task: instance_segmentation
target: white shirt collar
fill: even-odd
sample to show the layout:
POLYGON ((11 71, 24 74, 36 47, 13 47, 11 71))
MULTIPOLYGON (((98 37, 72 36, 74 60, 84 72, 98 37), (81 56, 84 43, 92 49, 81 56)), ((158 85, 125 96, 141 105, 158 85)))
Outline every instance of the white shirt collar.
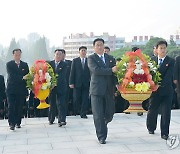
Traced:
POLYGON ((101 55, 104 59, 104 52, 102 55, 97 54, 101 59, 101 55))
POLYGON ((159 59, 162 59, 163 62, 166 56, 162 58, 161 58, 158 56, 158 60, 159 62, 159 59))

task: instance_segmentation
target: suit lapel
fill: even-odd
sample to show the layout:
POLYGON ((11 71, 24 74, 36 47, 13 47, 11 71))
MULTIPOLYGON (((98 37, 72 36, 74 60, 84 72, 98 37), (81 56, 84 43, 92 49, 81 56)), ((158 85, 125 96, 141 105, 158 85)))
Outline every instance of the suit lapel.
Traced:
POLYGON ((104 67, 106 66, 104 63, 96 53, 94 53, 95 57, 95 59, 97 62, 99 66, 104 67))
POLYGON ((168 67, 169 60, 170 59, 166 56, 164 60, 159 69, 160 72, 165 72, 168 67))
POLYGON ((78 57, 77 61, 80 68, 83 70, 82 63, 81 64, 81 59, 82 58, 78 57))

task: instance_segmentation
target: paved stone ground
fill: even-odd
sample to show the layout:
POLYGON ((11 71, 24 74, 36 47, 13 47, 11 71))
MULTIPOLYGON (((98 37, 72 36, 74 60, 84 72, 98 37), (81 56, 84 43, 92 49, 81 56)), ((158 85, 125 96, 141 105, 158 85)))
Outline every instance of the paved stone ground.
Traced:
MULTIPOLYGON (((146 129, 146 113, 140 117, 135 114, 128 114, 120 113, 115 115, 113 121, 108 125, 109 131, 107 140, 107 144, 103 145, 99 144, 96 138, 95 129, 93 123, 92 115, 88 115, 88 119, 82 119, 78 116, 73 116, 67 117, 67 126, 59 128, 57 124, 51 125, 48 124, 47 118, 31 118, 23 119, 22 128, 14 131, 10 131, 8 127, 7 120, 0 120, 0 154, 118 154, 122 153, 139 154, 165 154, 169 153, 174 154, 180 154, 180 144, 177 148, 170 150, 167 145, 166 141, 161 139, 160 136, 159 121, 158 124, 158 128, 154 135, 149 135, 146 129)), ((180 110, 173 110, 170 130, 170 134, 180 134, 180 110)))

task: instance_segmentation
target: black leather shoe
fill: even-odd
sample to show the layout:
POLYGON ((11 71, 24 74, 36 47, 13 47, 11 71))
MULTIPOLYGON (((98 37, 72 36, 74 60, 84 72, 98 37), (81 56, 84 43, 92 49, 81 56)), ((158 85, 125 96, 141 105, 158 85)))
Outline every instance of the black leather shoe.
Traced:
POLYGON ((169 136, 167 135, 161 135, 161 138, 165 140, 167 140, 169 136))
POLYGON ((16 128, 21 128, 21 126, 20 125, 16 125, 16 128))
POLYGON ((138 116, 142 116, 143 114, 143 112, 138 112, 137 114, 138 116))
POLYGON ((82 115, 81 118, 87 119, 88 117, 86 115, 82 115))
POLYGON ((149 131, 148 130, 149 134, 154 134, 154 131, 149 131))
POLYGON ((61 125, 66 125, 66 122, 61 122, 60 121, 61 125))
POLYGON ((50 121, 49 120, 49 125, 52 125, 54 123, 50 121))
POLYGON ((15 130, 15 126, 10 126, 10 130, 15 130))
POLYGON ((62 127, 62 124, 60 123, 57 124, 59 125, 57 126, 62 127))
POLYGON ((99 140, 99 143, 102 144, 106 144, 106 141, 104 140, 99 140))

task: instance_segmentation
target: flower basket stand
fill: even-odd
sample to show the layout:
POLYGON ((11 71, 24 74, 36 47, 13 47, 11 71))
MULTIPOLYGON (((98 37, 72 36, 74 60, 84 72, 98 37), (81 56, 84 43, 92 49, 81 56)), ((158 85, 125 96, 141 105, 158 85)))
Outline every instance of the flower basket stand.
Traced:
POLYGON ((150 97, 152 92, 153 91, 149 90, 146 92, 139 92, 132 88, 127 88, 125 92, 126 93, 121 93, 121 95, 124 99, 128 100, 130 105, 129 104, 128 110, 127 108, 124 112, 126 113, 127 112, 146 112, 146 110, 144 110, 142 106, 142 102, 150 97))

